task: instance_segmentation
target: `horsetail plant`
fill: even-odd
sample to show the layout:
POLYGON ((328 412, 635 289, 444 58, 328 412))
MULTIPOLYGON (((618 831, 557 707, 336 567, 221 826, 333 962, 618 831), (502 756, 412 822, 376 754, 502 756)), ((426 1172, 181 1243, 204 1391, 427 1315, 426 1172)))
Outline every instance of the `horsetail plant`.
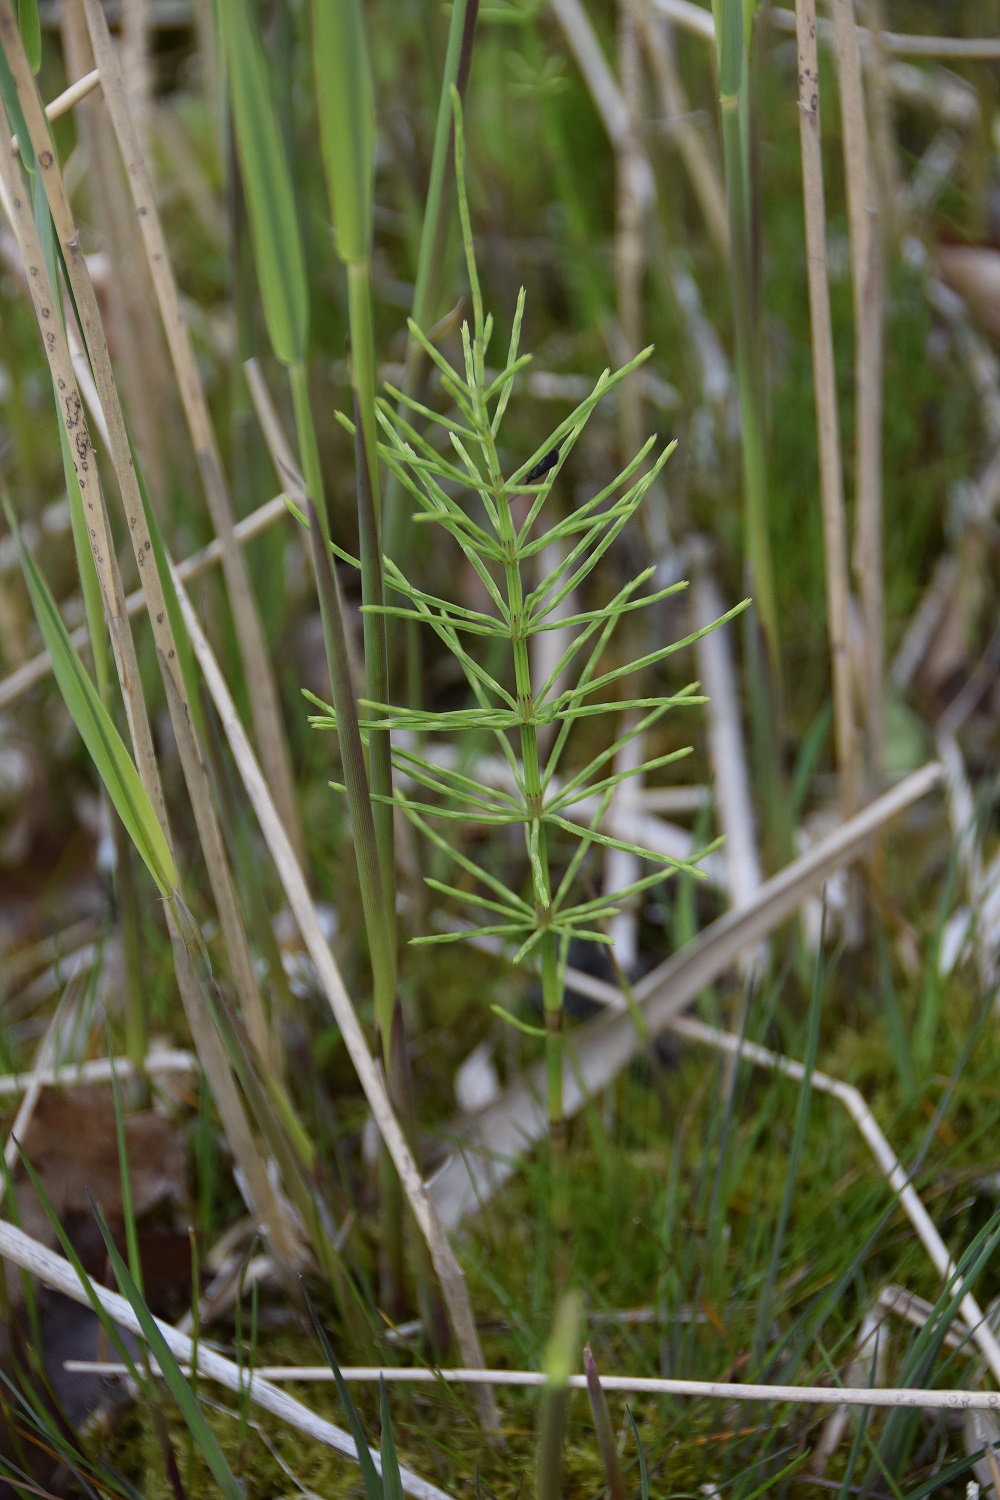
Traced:
MULTIPOLYGON (((494 322, 483 311, 464 182, 464 142, 460 101, 452 89, 456 126, 456 168, 460 218, 473 306, 473 326, 462 325, 464 368, 454 367, 411 319, 410 332, 436 366, 456 414, 441 415, 392 387, 379 403, 383 460, 417 504, 417 520, 439 526, 449 535, 487 593, 491 609, 476 609, 430 594, 386 558, 386 590, 403 602, 381 605, 382 612, 428 625, 460 664, 475 703, 464 709, 438 711, 363 702, 359 729, 401 731, 392 753, 400 784, 394 801, 418 830, 454 862, 473 890, 429 878, 430 888, 475 910, 478 924, 469 931, 436 933, 413 939, 425 943, 454 941, 464 936, 498 936, 517 945, 516 960, 536 959, 541 973, 550 1136, 556 1163, 563 1150, 563 1005, 568 945, 573 938, 608 943, 603 926, 620 904, 679 869, 694 870, 603 832, 600 826, 615 789, 628 775, 647 774, 690 753, 684 749, 646 759, 636 771, 608 771, 622 745, 651 729, 671 707, 701 703, 693 684, 672 695, 627 696, 619 701, 594 700, 605 689, 618 690, 704 632, 601 672, 600 663, 625 615, 667 598, 683 583, 642 594, 655 569, 645 568, 604 605, 560 618, 557 609, 587 579, 637 511, 673 449, 671 443, 654 459, 652 437, 616 479, 570 514, 550 520, 552 488, 598 401, 648 357, 648 349, 615 374, 605 371, 588 397, 510 477, 502 474, 499 435, 517 374, 529 360, 518 352, 525 293, 519 295, 505 368, 488 379, 485 362, 494 322), (474 861, 433 826, 439 820, 486 829, 522 827, 531 882, 527 895, 474 861), (428 747, 415 748, 420 737, 483 733, 493 734, 508 767, 505 784, 492 787, 462 772, 428 747), (615 894, 577 899, 585 857, 594 845, 628 850, 656 864, 656 869, 615 894), (578 769, 560 781, 558 771, 572 730, 587 719, 632 713, 626 728, 578 769), (573 633, 559 663, 544 682, 537 680, 529 648, 530 638, 558 626, 573 633), (525 575, 538 554, 557 541, 565 554, 556 570, 533 588, 525 575), (463 643, 469 637, 506 652, 506 684, 463 643), (586 799, 597 807, 585 826, 572 818, 572 807, 586 799), (429 436, 395 413, 396 402, 424 420, 429 436), (563 689, 557 685, 575 665, 576 683, 563 689), (434 445, 434 435, 451 445, 453 455, 434 445), (473 505, 456 499, 456 491, 472 495, 473 505), (543 755, 545 730, 554 736, 543 755)), ((353 734, 336 708, 313 718, 315 725, 353 734)))

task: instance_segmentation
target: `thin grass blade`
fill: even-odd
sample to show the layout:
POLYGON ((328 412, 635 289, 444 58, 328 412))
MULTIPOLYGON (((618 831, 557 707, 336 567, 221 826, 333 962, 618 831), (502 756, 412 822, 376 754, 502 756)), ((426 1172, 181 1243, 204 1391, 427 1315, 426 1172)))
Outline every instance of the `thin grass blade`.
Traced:
POLYGON ((133 1309, 142 1329, 143 1336, 184 1419, 221 1493, 228 1500, 244 1500, 243 1492, 186 1380, 176 1359, 165 1340, 116 1246, 99 1206, 88 1191, 92 1209, 106 1247, 108 1256, 121 1292, 133 1309))

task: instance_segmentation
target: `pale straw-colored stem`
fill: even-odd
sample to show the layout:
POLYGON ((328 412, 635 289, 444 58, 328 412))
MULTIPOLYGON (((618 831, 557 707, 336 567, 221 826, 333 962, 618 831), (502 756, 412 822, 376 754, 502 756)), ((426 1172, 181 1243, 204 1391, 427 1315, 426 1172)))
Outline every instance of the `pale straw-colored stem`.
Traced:
MULTIPOLYGON (((97 69, 93 69, 77 79, 45 106, 46 116, 50 122, 62 117, 100 85, 100 75, 97 69)), ((17 149, 16 137, 11 139, 12 149, 17 149)))
MULTIPOLYGON (((829 1406, 845 1406, 940 1410, 1000 1410, 1000 1392, 976 1390, 927 1388, 789 1386, 716 1382, 622 1375, 600 1375, 600 1384, 605 1391, 722 1400, 829 1406)), ((476 1368, 425 1369, 396 1367, 343 1367, 340 1372, 346 1382, 366 1383, 439 1384, 524 1388, 543 1388, 550 1379, 543 1372, 476 1368)), ((258 1381, 333 1382, 332 1370, 323 1366, 262 1366, 251 1373, 244 1372, 244 1381, 256 1391, 258 1381)), ((127 1373, 125 1366, 114 1362, 68 1360, 63 1363, 67 1372, 118 1375, 127 1373)), ((585 1390, 588 1386, 585 1375, 573 1374, 565 1382, 570 1389, 585 1390)))
MULTIPOLYGON (((6 708, 50 674, 53 665, 47 651, 43 651, 22 664, 0 681, 0 709, 6 708)), ((235 525, 234 535, 239 545, 244 545, 288 514, 283 495, 272 498, 235 525)), ((178 576, 183 580, 196 577, 221 560, 223 544, 216 538, 210 543, 177 564, 178 576)), ((124 601, 126 614, 131 618, 145 609, 145 595, 141 587, 127 595, 124 601)), ((78 651, 89 647, 87 628, 84 624, 70 633, 70 641, 78 651)))
POLYGON ((842 813, 846 818, 856 810, 860 795, 860 775, 849 643, 849 596, 842 468, 826 254, 826 229, 821 148, 816 0, 796 0, 800 132, 805 216, 807 268, 825 558, 827 616, 833 687, 836 747, 842 813))
MULTIPOLYGON (((870 110, 872 166, 877 185, 881 233, 886 247, 895 246, 899 238, 902 174, 898 144, 893 126, 893 69, 885 43, 886 34, 881 24, 884 10, 882 0, 862 0, 862 14, 869 26, 869 36, 861 35, 864 67, 868 87, 867 98, 870 110)), ((927 76, 922 70, 919 77, 927 76)))
POLYGON ((83 0, 91 41, 101 76, 105 99, 125 165, 181 399, 197 460, 212 522, 222 546, 222 565, 248 685, 255 733, 276 801, 300 856, 303 847, 289 750, 282 720, 277 687, 245 561, 235 541, 233 511, 218 445, 187 325, 185 321, 139 133, 131 113, 122 72, 99 0, 83 0))
MULTIPOLYGON (((613 773, 626 777, 615 787, 609 809, 621 816, 637 810, 642 786, 641 768, 647 753, 645 735, 637 733, 618 750, 613 763, 613 773)), ((639 941, 637 915, 634 901, 627 901, 619 911, 607 920, 607 934, 613 942, 613 957, 617 968, 628 976, 634 973, 639 957, 639 941)), ((639 856, 631 850, 606 847, 603 860, 603 894, 610 899, 619 891, 626 889, 641 877, 644 870, 639 856)), ((622 726, 622 732, 634 728, 637 718, 636 713, 630 713, 622 726)))
MULTIPOLYGON (((867 48, 876 40, 889 53, 897 55, 977 60, 992 60, 1000 57, 1000 39, 989 37, 971 38, 912 34, 859 28, 860 38, 867 48)), ((674 24, 708 41, 714 42, 715 28, 711 10, 693 0, 651 0, 653 7, 674 24)), ((795 12, 781 7, 771 7, 768 20, 779 31, 794 32, 796 28, 795 12)), ((828 40, 831 36, 831 28, 820 21, 818 34, 828 40)))
POLYGON ((862 698, 867 729, 869 765, 876 781, 881 777, 884 760, 884 622, 882 495, 883 351, 883 286, 880 229, 871 169, 858 35, 853 0, 831 0, 836 42, 851 253, 855 341, 855 501, 854 568, 860 596, 864 631, 862 698))
POLYGON ((292 498, 302 505, 306 502, 307 492, 304 478, 270 394, 258 359, 254 357, 244 362, 244 371, 253 406, 277 476, 292 498))
MULTIPOLYGON (((93 215, 104 243, 109 268, 103 284, 103 306, 122 386, 129 394, 130 425, 149 493, 157 497, 164 493, 169 423, 163 419, 168 410, 171 375, 151 293, 152 288, 105 100, 96 93, 78 108, 75 121, 78 138, 85 151, 93 215)), ((81 0, 67 0, 62 7, 61 32, 65 65, 70 78, 84 75, 95 65, 81 0)))
MULTIPOLYGON (((623 336, 626 361, 632 359, 642 347, 642 295, 645 254, 645 218, 652 195, 649 188, 649 168, 643 154, 639 130, 642 82, 640 45, 636 19, 638 0, 618 0, 618 69, 628 125, 616 149, 616 226, 614 250, 617 317, 623 336)), ((643 445, 643 419, 641 388, 634 379, 624 381, 619 393, 619 442, 623 459, 633 454, 643 445)))
POLYGON ((121 46, 124 76, 128 81, 128 103, 144 152, 149 155, 151 115, 150 26, 149 0, 123 0, 121 20, 121 46))
MULTIPOLYGON (((197 1351, 198 1374, 241 1396, 248 1395, 252 1402, 309 1437, 355 1462, 358 1461, 352 1436, 319 1417, 255 1372, 251 1381, 247 1368, 228 1360, 201 1341, 197 1351)), ((70 1262, 8 1223, 0 1222, 0 1257, 29 1272, 47 1286, 83 1306, 91 1307, 90 1295, 70 1262)), ((91 1280, 89 1287, 116 1325, 142 1339, 142 1326, 131 1304, 122 1296, 91 1280)), ((193 1341, 166 1322, 156 1318, 157 1329, 176 1359, 191 1368, 193 1341)), ((451 1500, 443 1491, 403 1467, 401 1471, 404 1492, 418 1500, 451 1500)), ((371 1452, 377 1469, 382 1472, 378 1452, 371 1452)))
MULTIPOLYGON (((37 1065, 31 1072, 0 1076, 0 1098, 20 1094, 36 1083, 40 1086, 75 1087, 91 1083, 109 1082, 113 1072, 121 1082, 137 1076, 134 1064, 126 1055, 114 1058, 100 1058, 57 1066, 37 1065)), ((195 1054, 185 1050, 172 1049, 147 1054, 143 1069, 149 1076, 189 1075, 198 1071, 199 1063, 195 1054)))
MULTIPOLYGON (((169 828, 131 631, 128 625, 124 595, 97 466, 60 310, 51 283, 29 200, 13 153, 0 152, 0 177, 4 210, 12 226, 26 273, 27 283, 60 407, 60 414, 73 458, 77 482, 101 589, 114 658, 123 696, 126 718, 140 774, 162 827, 169 838, 169 828)), ((10 133, 6 113, 0 104, 0 124, 4 137, 10 133)))
MULTIPOLYGON (((388 1098, 383 1078, 372 1057, 357 1015, 323 931, 301 869, 233 703, 228 687, 182 584, 177 580, 178 592, 195 655, 220 718, 244 786, 273 859, 287 899, 379 1129, 389 1151, 418 1226, 428 1246, 442 1289, 455 1335, 464 1358, 480 1365, 482 1358, 465 1279, 388 1098)), ((487 1431, 499 1428, 495 1405, 490 1397, 480 1403, 480 1414, 487 1431)))

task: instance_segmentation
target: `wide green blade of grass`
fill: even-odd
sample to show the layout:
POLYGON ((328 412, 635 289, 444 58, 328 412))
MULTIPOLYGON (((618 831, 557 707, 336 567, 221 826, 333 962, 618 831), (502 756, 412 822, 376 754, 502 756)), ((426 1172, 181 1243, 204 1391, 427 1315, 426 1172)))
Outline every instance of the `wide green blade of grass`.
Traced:
POLYGON ((285 365, 297 365, 305 360, 309 315, 307 279, 291 179, 271 95, 263 48, 246 0, 225 0, 219 10, 235 131, 249 213, 259 281, 268 332, 276 355, 285 365))
POLYGON ((41 634, 52 660, 54 674, 67 707, 116 810, 164 898, 169 899, 179 883, 176 870, 167 840, 145 788, 109 713, 71 643, 68 632, 40 570, 23 543, 13 510, 5 503, 5 511, 41 634))

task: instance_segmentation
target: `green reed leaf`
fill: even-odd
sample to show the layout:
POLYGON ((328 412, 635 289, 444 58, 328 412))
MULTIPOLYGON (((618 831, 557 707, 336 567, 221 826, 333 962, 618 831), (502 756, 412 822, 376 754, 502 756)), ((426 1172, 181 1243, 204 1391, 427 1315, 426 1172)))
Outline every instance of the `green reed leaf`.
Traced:
POLYGON ((43 640, 52 660, 54 674, 64 700, 121 821, 151 873, 162 895, 168 898, 179 882, 167 839, 128 752, 108 712, 72 644, 68 632, 40 570, 23 543, 12 509, 5 504, 5 511, 43 640))
POLYGON ((38 74, 41 66, 42 48, 41 26, 37 0, 16 0, 15 6, 20 34, 29 62, 33 74, 38 74))
POLYGON ((243 1500, 243 1491, 231 1469, 179 1365, 115 1245, 112 1235, 96 1201, 91 1197, 91 1206, 98 1224, 114 1274, 122 1294, 129 1303, 141 1326, 144 1340, 152 1354, 198 1448, 223 1496, 228 1500, 243 1500))
POLYGON ((219 9, 238 152, 245 187, 259 283, 268 331, 275 354, 286 365, 300 364, 306 357, 309 312, 306 271, 296 212, 293 186, 268 82, 268 71, 258 30, 253 23, 247 0, 226 0, 219 9))
POLYGON ((320 123, 321 147, 332 211, 337 252, 345 262, 366 260, 371 243, 375 129, 373 88, 365 39, 363 14, 359 0, 313 0, 313 50, 320 123))

